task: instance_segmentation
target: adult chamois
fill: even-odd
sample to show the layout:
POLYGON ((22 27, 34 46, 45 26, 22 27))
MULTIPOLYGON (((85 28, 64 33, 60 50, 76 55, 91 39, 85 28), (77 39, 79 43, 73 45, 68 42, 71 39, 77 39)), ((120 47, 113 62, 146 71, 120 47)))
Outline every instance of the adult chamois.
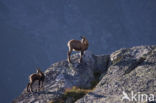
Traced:
POLYGON ((69 58, 67 58, 69 63, 71 63, 70 54, 71 56, 72 51, 80 51, 81 53, 80 58, 80 62, 79 60, 80 64, 82 61, 82 57, 84 53, 84 51, 88 49, 89 44, 87 39, 83 36, 81 36, 81 40, 72 40, 68 41, 67 45, 69 49, 68 54, 67 52, 67 57, 69 58))
POLYGON ((38 80, 39 85, 38 83, 38 88, 39 90, 42 86, 43 88, 43 84, 45 77, 44 73, 39 69, 37 69, 37 72, 33 74, 32 73, 29 77, 29 83, 27 85, 27 91, 28 93, 30 89, 31 92, 33 92, 32 87, 33 83, 38 80), (40 88, 40 81, 42 85, 41 86, 40 88))

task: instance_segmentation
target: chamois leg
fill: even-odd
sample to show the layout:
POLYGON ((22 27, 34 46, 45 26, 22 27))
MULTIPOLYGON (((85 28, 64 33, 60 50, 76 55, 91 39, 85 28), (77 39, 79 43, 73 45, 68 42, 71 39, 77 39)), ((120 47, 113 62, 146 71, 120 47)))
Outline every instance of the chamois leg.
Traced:
POLYGON ((32 86, 34 82, 30 82, 30 91, 33 92, 32 87, 32 86))
POLYGON ((30 88, 30 83, 28 83, 27 86, 27 92, 29 92, 30 88))
POLYGON ((68 62, 71 63, 70 54, 71 56, 72 50, 70 47, 69 50, 67 54, 68 58, 68 62))
POLYGON ((44 89, 43 82, 45 81, 40 82, 42 83, 41 88, 43 88, 44 91, 44 89))
POLYGON ((40 79, 39 81, 38 84, 39 82, 38 87, 38 91, 40 91, 40 79))
POLYGON ((81 51, 80 60, 79 62, 81 63, 82 61, 82 57, 84 53, 84 51, 81 51))
POLYGON ((42 83, 41 87, 43 87, 43 82, 45 81, 42 81, 42 83))

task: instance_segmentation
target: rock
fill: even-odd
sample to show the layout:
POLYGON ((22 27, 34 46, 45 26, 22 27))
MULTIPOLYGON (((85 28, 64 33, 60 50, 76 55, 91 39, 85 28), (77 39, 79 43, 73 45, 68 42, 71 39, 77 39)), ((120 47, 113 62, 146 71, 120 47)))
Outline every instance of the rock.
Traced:
POLYGON ((66 103, 72 103, 73 99, 70 97, 69 96, 65 102, 66 103))
POLYGON ((148 95, 152 94, 156 96, 156 46, 138 46, 140 47, 135 47, 127 49, 121 49, 111 54, 110 58, 111 60, 111 64, 108 69, 106 74, 103 77, 96 87, 93 92, 89 93, 82 98, 76 101, 76 103, 149 103, 147 102, 144 96, 144 99, 140 99, 142 95, 140 94, 146 94, 148 95), (121 100, 123 96, 123 92, 127 93, 130 99, 130 101, 126 100, 128 99, 121 100), (135 100, 134 101, 131 97, 132 92, 137 95, 135 100))
POLYGON ((101 73, 106 71, 109 65, 110 61, 110 56, 108 55, 97 55, 94 57, 96 64, 95 62, 96 66, 95 65, 96 69, 95 67, 96 71, 102 72, 101 73))
MULTIPOLYGON (((71 88, 74 86, 76 86, 82 88, 89 88, 91 85, 90 81, 91 82, 94 78, 94 72, 97 68, 98 71, 99 67, 95 67, 97 66, 97 62, 101 64, 99 65, 106 65, 105 62, 101 61, 99 61, 104 59, 100 58, 102 59, 98 60, 99 57, 97 57, 93 54, 90 52, 86 51, 83 58, 83 62, 81 63, 79 63, 80 54, 78 53, 71 56, 72 64, 70 64, 65 60, 54 64, 45 71, 46 79, 44 85, 44 90, 39 92, 40 93, 32 93, 34 94, 28 93, 27 94, 26 89, 22 92, 23 93, 12 102, 16 103, 14 102, 28 103, 33 102, 46 103, 51 100, 57 98, 62 95, 65 89, 67 88, 71 88)), ((36 88, 36 84, 34 87, 36 88)), ((102 68, 99 69, 101 69, 102 71, 102 68)))
MULTIPOLYGON (((94 74, 99 71, 101 75, 97 77, 100 80, 96 86, 94 87, 93 91, 87 94, 74 103, 153 103, 156 101, 150 101, 152 99, 152 95, 156 96, 156 46, 137 46, 139 47, 128 48, 124 48, 116 51, 109 55, 95 55, 90 52, 85 52, 82 63, 79 63, 80 54, 76 54, 72 55, 71 59, 73 63, 71 64, 68 63, 67 60, 61 61, 54 64, 45 71, 46 78, 44 90, 40 91, 41 92, 31 94, 26 92, 25 88, 21 95, 14 100, 13 103, 31 103, 29 102, 36 103, 47 103, 47 102, 62 96, 66 88, 71 88, 75 86, 82 88, 90 88, 92 80, 96 80, 97 78, 94 74), (132 94, 136 94, 136 99, 132 98, 132 94), (141 95, 146 95, 142 102, 141 95), (128 99, 124 99, 126 94, 128 99), (146 102, 146 96, 148 100, 146 102), (149 99, 150 95, 151 98, 149 99)), ((63 102, 71 102, 73 98, 69 97, 63 102)))

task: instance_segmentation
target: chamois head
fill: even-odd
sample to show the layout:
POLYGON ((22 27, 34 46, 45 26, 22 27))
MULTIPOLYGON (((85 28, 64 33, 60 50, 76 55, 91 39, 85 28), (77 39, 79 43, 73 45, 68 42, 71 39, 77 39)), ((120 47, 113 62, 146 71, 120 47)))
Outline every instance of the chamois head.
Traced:
POLYGON ((88 41, 85 36, 80 36, 81 38, 81 42, 84 46, 83 45, 85 51, 86 50, 88 49, 88 45, 89 45, 88 41))
POLYGON ((44 75, 42 71, 38 68, 37 67, 36 73, 39 75, 43 76, 44 75))
POLYGON ((38 68, 36 70, 37 75, 38 74, 42 71, 38 68))
POLYGON ((86 37, 84 36, 80 36, 80 37, 82 41, 86 40, 86 37))

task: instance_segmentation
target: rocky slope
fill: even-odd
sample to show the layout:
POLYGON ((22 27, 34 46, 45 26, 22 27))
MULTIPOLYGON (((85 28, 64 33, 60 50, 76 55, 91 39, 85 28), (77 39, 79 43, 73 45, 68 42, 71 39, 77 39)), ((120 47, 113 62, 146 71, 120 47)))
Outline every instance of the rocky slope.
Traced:
MULTIPOLYGON (((71 88, 75 86, 82 88, 91 88, 91 83, 95 78, 94 73, 99 71, 101 75, 99 78, 99 82, 94 89, 83 97, 76 101, 76 103, 128 103, 126 102, 135 103, 147 103, 153 100, 152 95, 156 96, 156 46, 139 46, 135 47, 126 49, 121 49, 109 55, 95 55, 89 52, 86 52, 82 63, 78 63, 79 54, 72 55, 72 59, 73 63, 69 65, 66 60, 56 63, 49 67, 45 72, 46 77, 45 86, 44 90, 37 93, 27 93, 25 89, 21 95, 14 100, 13 103, 46 103, 56 98, 60 98, 66 88, 71 88), (128 95, 129 99, 125 99, 121 100, 123 96, 123 92, 128 95), (136 94, 135 98, 131 98, 132 92, 136 94), (142 94, 146 94, 148 96, 144 96, 142 100, 142 94)), ((72 101, 68 101, 68 103, 72 103, 72 101)))

